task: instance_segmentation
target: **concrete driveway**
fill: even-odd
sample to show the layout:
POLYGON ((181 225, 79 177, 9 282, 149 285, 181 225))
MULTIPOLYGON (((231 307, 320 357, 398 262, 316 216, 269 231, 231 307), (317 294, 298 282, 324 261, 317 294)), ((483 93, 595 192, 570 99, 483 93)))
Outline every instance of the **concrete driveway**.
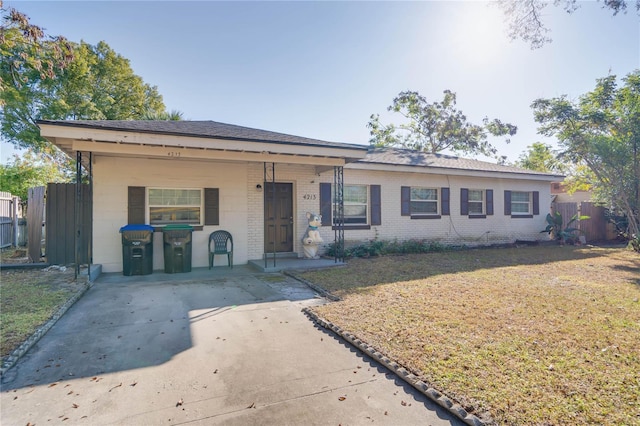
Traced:
POLYGON ((459 425, 463 424, 405 384, 378 364, 312 323, 301 311, 303 307, 325 302, 306 286, 280 274, 256 274, 244 266, 232 270, 225 268, 204 269, 185 274, 156 274, 134 277, 108 274, 101 276, 93 286, 2 380, 0 423, 4 425, 84 424, 169 425, 188 424, 275 425, 320 424, 459 425))

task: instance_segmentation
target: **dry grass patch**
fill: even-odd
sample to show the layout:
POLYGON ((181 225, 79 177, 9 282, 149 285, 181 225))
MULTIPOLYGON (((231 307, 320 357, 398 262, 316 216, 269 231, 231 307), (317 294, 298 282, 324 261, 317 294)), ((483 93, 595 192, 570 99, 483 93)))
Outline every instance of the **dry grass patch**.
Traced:
POLYGON ((36 331, 38 327, 48 321, 58 309, 80 289, 80 285, 76 284, 73 270, 69 269, 65 272, 56 271, 32 270, 4 270, 0 271, 0 358, 8 355, 36 331))
POLYGON ((318 314, 351 332, 417 373, 427 382, 460 401, 468 409, 499 424, 640 424, 640 255, 621 249, 559 247, 554 246, 511 249, 493 249, 351 260, 346 268, 305 273, 305 278, 343 297, 343 301, 316 308, 318 314))

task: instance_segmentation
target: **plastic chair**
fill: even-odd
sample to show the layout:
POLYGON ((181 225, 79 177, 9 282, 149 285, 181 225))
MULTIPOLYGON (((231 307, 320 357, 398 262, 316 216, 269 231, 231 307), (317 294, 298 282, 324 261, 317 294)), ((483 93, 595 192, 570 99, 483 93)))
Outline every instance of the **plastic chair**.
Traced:
POLYGON ((233 269, 233 240, 232 235, 227 231, 219 230, 211 233, 209 237, 208 249, 209 253, 209 270, 213 267, 215 255, 222 255, 226 254, 228 258, 229 267, 233 269), (213 243, 213 252, 212 249, 212 241, 213 243))

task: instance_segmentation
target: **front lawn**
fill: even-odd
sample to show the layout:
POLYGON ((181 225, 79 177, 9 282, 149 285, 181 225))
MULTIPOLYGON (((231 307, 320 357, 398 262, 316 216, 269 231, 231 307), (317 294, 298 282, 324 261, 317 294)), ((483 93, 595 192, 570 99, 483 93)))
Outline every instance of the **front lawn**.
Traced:
POLYGON ((620 248, 585 248, 549 246, 506 249, 487 249, 349 260, 348 267, 303 273, 302 277, 342 297, 343 301, 315 308, 317 314, 349 331, 417 374, 426 382, 458 401, 481 418, 501 424, 640 424, 640 255, 620 248))

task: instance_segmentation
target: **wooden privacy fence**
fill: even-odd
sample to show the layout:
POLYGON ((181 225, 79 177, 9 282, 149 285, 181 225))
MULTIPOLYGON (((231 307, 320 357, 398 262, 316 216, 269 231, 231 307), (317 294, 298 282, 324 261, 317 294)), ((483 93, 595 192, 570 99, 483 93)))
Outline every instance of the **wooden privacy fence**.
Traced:
POLYGON ((31 262, 39 262, 42 256, 43 222, 45 187, 36 187, 28 189, 27 216, 28 246, 28 255, 31 262))
POLYGON ((593 203, 589 202, 583 202, 579 204, 574 202, 568 203, 552 203, 552 212, 558 212, 562 215, 564 222, 564 227, 574 214, 578 214, 581 216, 589 216, 591 219, 585 219, 571 225, 581 230, 579 235, 584 235, 588 242, 599 241, 603 241, 607 239, 606 225, 607 221, 605 217, 605 208, 601 206, 597 206, 593 203))
POLYGON ((89 185, 82 184, 80 188, 80 206, 79 219, 81 224, 80 233, 80 238, 76 240, 76 183, 49 183, 47 187, 46 218, 46 255, 48 263, 52 264, 65 265, 76 263, 76 250, 78 251, 80 264, 88 264, 90 256, 89 247, 91 239, 91 201, 89 185), (79 247, 75 245, 78 240, 79 247))

